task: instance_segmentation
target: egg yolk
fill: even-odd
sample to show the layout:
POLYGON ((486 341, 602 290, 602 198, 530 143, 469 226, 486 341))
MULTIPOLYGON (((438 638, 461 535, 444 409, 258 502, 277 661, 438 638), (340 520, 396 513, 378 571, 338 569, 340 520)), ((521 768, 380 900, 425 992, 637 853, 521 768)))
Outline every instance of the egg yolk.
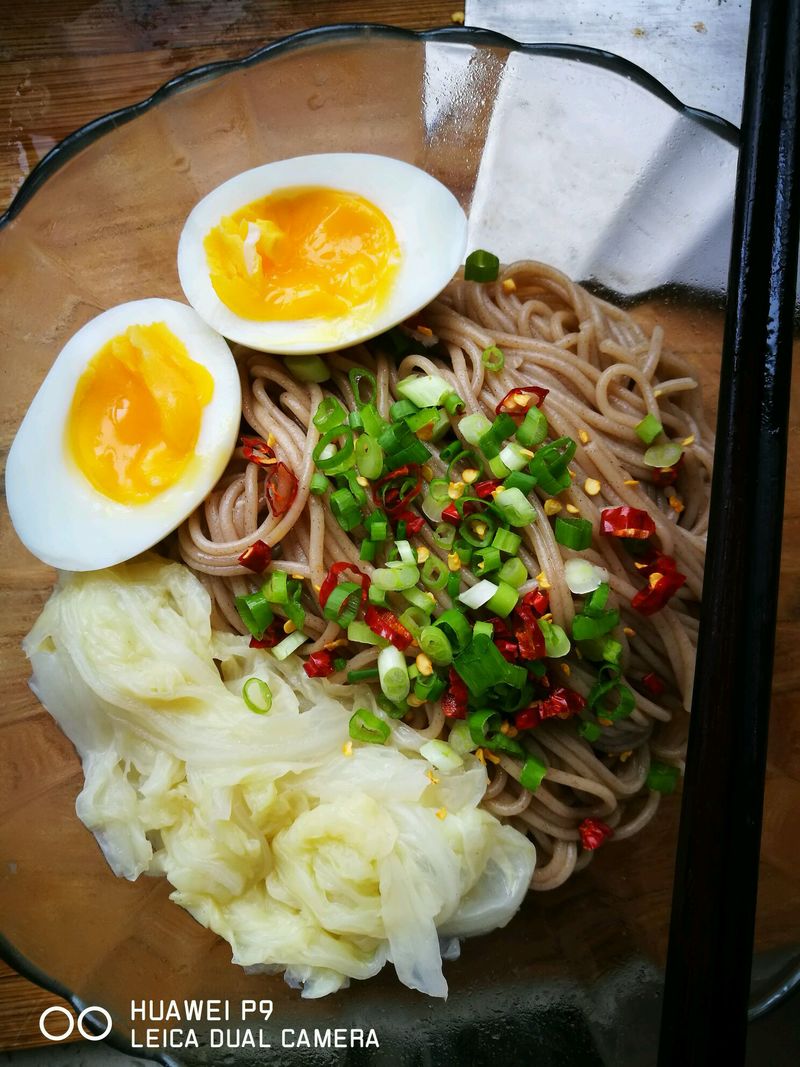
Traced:
POLYGON ((239 317, 261 321, 278 320, 331 319, 355 313, 369 319, 387 298, 398 269, 401 254, 391 222, 374 204, 355 194, 317 187, 285 189, 254 202, 226 217, 204 237, 204 245, 212 284, 220 300, 239 317))
POLYGON ((213 395, 213 378, 205 368, 191 359, 185 346, 164 323, 130 326, 125 333, 110 340, 90 361, 77 383, 67 422, 68 446, 79 469, 98 491, 121 504, 139 504, 149 501, 180 479, 193 456, 200 429, 203 410, 213 395))

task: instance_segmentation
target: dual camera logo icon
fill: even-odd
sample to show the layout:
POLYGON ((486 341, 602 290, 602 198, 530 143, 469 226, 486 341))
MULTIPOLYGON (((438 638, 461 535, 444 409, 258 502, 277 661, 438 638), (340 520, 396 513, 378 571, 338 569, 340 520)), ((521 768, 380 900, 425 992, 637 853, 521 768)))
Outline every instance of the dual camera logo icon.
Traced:
POLYGON ((81 1011, 76 1020, 72 1012, 64 1006, 54 1005, 44 1010, 40 1015, 39 1024, 40 1031, 44 1037, 51 1041, 58 1042, 63 1041, 70 1037, 76 1027, 79 1033, 85 1040, 94 1042, 102 1040, 109 1034, 112 1028, 112 1020, 109 1012, 101 1006, 88 1006, 81 1011), (85 1022, 87 1016, 93 1016, 92 1022, 94 1026, 102 1025, 105 1020, 105 1028, 102 1032, 96 1033, 86 1027, 85 1022), (62 1022, 56 1020, 59 1015, 65 1017, 66 1023, 62 1030, 62 1022))

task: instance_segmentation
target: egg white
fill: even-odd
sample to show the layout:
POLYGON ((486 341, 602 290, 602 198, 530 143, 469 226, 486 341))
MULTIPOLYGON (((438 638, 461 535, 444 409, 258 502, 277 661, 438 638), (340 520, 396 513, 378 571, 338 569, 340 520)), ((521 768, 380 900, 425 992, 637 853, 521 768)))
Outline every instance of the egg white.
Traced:
POLYGON ((467 220, 456 198, 445 186, 420 169, 396 159, 371 154, 339 153, 297 157, 263 165, 235 176, 212 191, 194 207, 184 226, 178 247, 178 272, 185 296, 201 317, 222 335, 250 348, 280 354, 311 354, 336 350, 378 335, 417 312, 442 290, 463 262, 467 238, 467 220), (218 297, 211 283, 203 240, 221 219, 254 201, 287 187, 323 187, 360 195, 380 209, 392 223, 401 253, 401 262, 391 292, 378 313, 368 317, 357 313, 329 320, 319 318, 289 321, 257 321, 243 318, 231 311, 218 297))
POLYGON ((98 569, 127 560, 153 545, 180 524, 206 496, 222 474, 234 447, 240 426, 241 390, 235 362, 227 343, 189 307, 176 301, 153 298, 126 303, 110 309, 84 325, 64 346, 32 402, 11 447, 6 468, 6 496, 11 520, 21 541, 38 559, 62 570, 79 571, 98 569), (133 325, 146 325, 162 321, 183 342, 191 359, 205 367, 214 379, 213 397, 203 409, 201 425, 192 460, 181 477, 149 502, 122 505, 96 490, 70 457, 66 437, 66 424, 77 383, 88 363, 106 343, 133 325))

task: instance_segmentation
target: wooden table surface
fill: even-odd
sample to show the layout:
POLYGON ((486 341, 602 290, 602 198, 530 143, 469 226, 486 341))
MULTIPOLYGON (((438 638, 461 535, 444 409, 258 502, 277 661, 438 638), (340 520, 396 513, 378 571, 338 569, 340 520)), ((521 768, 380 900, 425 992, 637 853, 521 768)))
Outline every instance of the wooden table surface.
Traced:
MULTIPOLYGON (((309 27, 340 22, 373 22, 421 29, 450 24, 453 13, 461 9, 457 0, 319 0, 312 5, 296 0, 260 0, 249 4, 202 0, 29 0, 3 6, 0 52, 0 212, 6 208, 32 167, 60 140, 80 126, 105 113, 145 98, 173 76, 207 62, 244 56, 266 43, 309 27)), ((38 1030, 39 1013, 59 999, 24 980, 0 961, 0 1050, 48 1044, 38 1030)))
MULTIPOLYGON (((348 21, 372 21, 413 28, 450 24, 452 15, 464 5, 455 0, 320 0, 312 7, 297 0, 255 0, 251 3, 198 0, 28 0, 4 7, 0 51, 0 187, 0 210, 4 209, 36 162, 66 134, 97 116, 142 99, 174 75, 201 63, 242 56, 270 41, 309 26, 348 21)), ((765 851, 778 840, 789 834, 800 843, 799 820, 790 821, 785 813, 800 810, 800 657, 796 651, 800 642, 800 479, 791 480, 788 497, 775 685, 777 718, 773 723, 770 757, 781 820, 765 825, 765 851)), ((0 965, 0 1050, 45 1044, 38 1030, 39 1011, 57 1000, 0 965)), ((800 381, 795 378, 790 470, 800 463, 797 404, 800 381)))

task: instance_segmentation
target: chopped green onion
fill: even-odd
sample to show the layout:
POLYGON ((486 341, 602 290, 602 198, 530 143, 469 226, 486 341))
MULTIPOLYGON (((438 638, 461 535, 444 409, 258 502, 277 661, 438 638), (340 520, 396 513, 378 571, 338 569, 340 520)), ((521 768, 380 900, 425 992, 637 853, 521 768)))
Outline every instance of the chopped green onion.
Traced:
POLYGON ((496 519, 489 510, 478 514, 467 516, 459 527, 460 538, 468 545, 474 548, 485 548, 490 545, 496 528, 496 519))
POLYGON ((520 445, 529 448, 541 444, 548 435, 548 425, 546 417, 542 411, 536 406, 531 406, 528 410, 516 433, 516 438, 520 445))
POLYGON ((434 673, 428 676, 420 676, 415 680, 413 688, 414 695, 422 701, 435 701, 441 697, 447 687, 447 681, 438 674, 434 673))
POLYGON ((433 539, 436 546, 442 549, 450 549, 454 542, 456 534, 455 527, 451 524, 446 522, 442 522, 438 524, 433 532, 433 539))
POLYGON ((377 440, 366 433, 362 433, 358 438, 355 444, 355 458, 356 466, 362 476, 372 480, 379 478, 383 467, 383 451, 377 440))
POLYGON ((491 638, 493 636, 494 628, 491 622, 484 620, 478 620, 473 625, 473 638, 482 634, 491 638))
POLYGON ((493 596, 497 593, 498 589, 497 585, 487 580, 482 580, 459 595, 457 599, 467 607, 476 610, 489 602, 493 596))
POLYGON ((420 408, 436 407, 440 406, 445 396, 452 391, 452 386, 441 376, 433 374, 427 375, 414 375, 397 382, 397 392, 420 408))
POLYGON ((234 603, 240 617, 250 633, 257 638, 261 638, 264 632, 273 620, 274 616, 272 609, 266 598, 263 589, 254 593, 235 597, 234 603))
POLYGON ((489 469, 493 477, 499 479, 504 479, 513 472, 504 462, 500 455, 497 455, 488 460, 489 469))
POLYGON ((678 768, 658 761, 652 761, 645 783, 649 789, 665 794, 670 794, 675 791, 679 775, 678 768))
POLYGON ((521 544, 521 536, 505 528, 498 528, 492 541, 492 545, 501 551, 510 554, 516 554, 521 544))
POLYGON ((466 720, 472 741, 477 746, 484 745, 491 734, 499 731, 502 721, 500 714, 490 709, 483 709, 469 712, 466 720))
POLYGON ((430 614, 433 610, 435 606, 435 599, 432 593, 423 591, 416 587, 413 587, 402 591, 403 597, 410 603, 421 610, 430 614))
POLYGON ((499 258, 492 253, 482 249, 478 249, 470 253, 466 258, 464 270, 464 278, 468 281, 489 282, 497 279, 499 271, 499 258))
POLYGON ((555 520, 554 535, 557 542, 565 547, 577 551, 582 551, 590 547, 592 540, 592 523, 588 520, 570 515, 565 516, 557 515, 555 520))
POLYGON ((505 361, 504 355, 501 349, 496 346, 491 346, 482 352, 481 360, 484 367, 491 372, 498 372, 503 369, 505 361))
POLYGON ((506 489, 517 488, 526 495, 530 494, 537 484, 537 480, 533 475, 524 473, 520 471, 515 471, 506 477, 502 488, 506 489))
POLYGON ((368 497, 363 486, 359 484, 357 475, 355 469, 349 469, 336 477, 344 480, 359 507, 366 505, 368 502, 368 497))
POLYGON ((461 441, 454 440, 440 450, 440 457, 444 462, 449 462, 461 453, 462 449, 461 441))
POLYGON ((332 513, 341 527, 348 532, 360 524, 363 517, 355 497, 349 488, 341 488, 332 493, 330 499, 330 505, 332 513))
POLYGON ((424 562, 421 573, 421 579, 426 588, 435 592, 445 588, 449 574, 448 568, 442 560, 435 556, 430 556, 424 562))
POLYGON ((411 633, 413 638, 418 641, 421 629, 430 624, 430 611, 411 605, 404 611, 398 617, 400 623, 411 633))
POLYGON ((350 641, 377 647, 380 648, 387 647, 389 642, 371 630, 369 626, 364 622, 360 620, 350 622, 347 626, 347 636, 350 641))
POLYGON ((491 430, 491 422, 482 413, 474 413, 464 417, 459 421, 458 428, 465 440, 474 447, 478 447, 480 442, 481 437, 491 430))
POLYGON ((267 683, 261 679, 253 676, 245 681, 242 688, 242 697, 248 709, 257 714, 266 714, 270 711, 272 704, 272 693, 267 683))
POLYGON ((313 418, 313 423, 322 433, 326 433, 335 427, 343 425, 347 418, 347 413, 339 400, 331 396, 327 396, 320 403, 313 418))
POLYGON ((611 665, 606 665, 600 669, 597 682, 590 691, 587 697, 588 707, 594 711, 599 718, 615 721, 629 716, 635 708, 635 697, 631 689, 619 681, 620 672, 618 667, 611 665), (616 699, 615 705, 609 702, 616 699))
POLYGON ((585 659, 595 662, 600 661, 619 666, 622 653, 622 646, 620 642, 610 637, 605 636, 597 638, 586 640, 580 642, 580 650, 585 659))
POLYGON ((524 563, 517 557, 512 557, 505 561, 500 569, 498 577, 503 581, 518 589, 529 577, 527 569, 524 563))
POLYGON ((588 616, 584 614, 577 614, 573 617, 572 628, 572 636, 577 641, 590 640, 602 636, 616 627, 619 623, 620 616, 618 611, 612 610, 596 616, 588 616))
POLYGON ((431 624, 423 628, 419 634, 418 641, 421 649, 431 660, 434 664, 443 666, 452 662, 453 652, 451 644, 443 628, 431 624))
POLYGON ((323 609, 323 614, 325 618, 342 626, 346 627, 355 620, 360 607, 362 590, 361 586, 353 582, 345 582, 337 584, 330 593, 323 609))
POLYGON ((389 530, 389 525, 385 515, 379 511, 375 511, 370 514, 365 524, 368 530, 370 539, 374 541, 383 541, 387 539, 389 530))
POLYGON ((416 564, 399 561, 388 562, 384 568, 375 569, 372 578, 372 584, 388 591, 399 591, 409 589, 416 585, 419 581, 420 577, 419 569, 416 564))
POLYGON ((264 595, 271 603, 283 605, 287 604, 289 599, 289 584, 288 575, 283 571, 275 571, 270 574, 268 581, 262 587, 262 591, 264 595))
POLYGON ((570 642, 564 630, 559 626, 544 619, 538 619, 537 622, 545 639, 546 655, 550 658, 560 658, 568 654, 571 647, 570 642))
POLYGON ((431 522, 441 522, 443 511, 447 505, 443 502, 438 502, 433 496, 430 491, 425 493, 420 506, 423 513, 431 522))
POLYGON ((320 383, 327 381, 331 377, 329 365, 315 355, 308 355, 292 356, 288 355, 283 357, 284 364, 297 381, 320 383))
POLYGON ((469 623, 459 610, 452 608, 445 611, 434 621, 433 625, 442 629, 448 638, 455 654, 462 652, 469 644, 472 635, 469 623))
POLYGON ((407 540, 402 540, 398 539, 395 543, 400 559, 405 563, 416 564, 417 560, 416 554, 407 540))
POLYGON ((672 442, 653 445, 646 450, 643 457, 644 463, 649 466, 659 468, 668 468, 673 466, 678 463, 683 453, 683 449, 679 444, 672 442))
POLYGON ((298 630, 289 635, 271 650, 273 655, 279 660, 283 661, 309 639, 302 631, 298 630))
POLYGON ((497 591, 487 603, 488 610, 503 618, 509 615, 519 600, 519 593, 517 589, 506 581, 501 580, 498 585, 497 591))
POLYGON ((350 412, 347 417, 347 422, 351 429, 360 431, 363 430, 363 421, 360 412, 355 410, 350 412))
POLYGON ((519 780, 521 786, 530 792, 534 792, 538 789, 547 773, 547 765, 530 755, 525 761, 522 768, 519 780))
POLYGON ((420 755, 439 770, 446 771, 456 770, 463 765, 463 758, 447 742, 440 740, 432 740, 427 742, 420 747, 420 755))
POLYGON ((377 679, 379 674, 377 667, 370 667, 357 670, 349 671, 347 675, 347 681, 351 684, 356 684, 365 681, 369 681, 377 679))
POLYGON ((478 561, 474 568, 476 572, 481 575, 485 575, 500 568, 501 562, 501 557, 498 549, 490 545, 476 551, 474 554, 478 561))
POLYGON ((339 474, 353 466, 354 462, 354 437, 352 429, 345 425, 340 425, 326 431, 313 449, 312 458, 319 470, 326 474, 331 475, 339 474), (330 454, 325 450, 340 438, 344 438, 344 444, 330 454))
POLYGON ((441 405, 444 409, 447 415, 453 416, 464 410, 465 404, 461 397, 455 391, 449 391, 441 400, 441 405))
POLYGON ((391 645, 379 651, 378 660, 378 666, 381 690, 389 700, 396 703, 405 700, 410 691, 410 679, 405 658, 400 650, 391 645))
POLYGON ((454 547, 462 564, 467 565, 472 561, 473 549, 466 540, 459 539, 454 543, 454 547))
POLYGON ((583 614, 592 617, 599 617, 605 612, 610 592, 610 587, 607 581, 602 581, 584 603, 583 614))
POLYGON ((584 595, 597 589, 607 575, 605 571, 584 558, 574 558, 566 561, 564 567, 566 584, 572 593, 578 595, 584 595))
MULTIPOLYGON (((514 471, 520 471, 525 467, 528 462, 529 457, 524 455, 522 446, 511 440, 502 450, 497 458, 502 462, 507 469, 506 473, 510 473, 514 471)), ((506 474, 502 474, 501 477, 506 477, 506 474)))
POLYGON ((541 447, 536 453, 530 463, 530 472, 536 477, 538 485, 546 492, 554 495, 566 489, 571 483, 568 466, 574 456, 577 446, 575 441, 568 437, 561 437, 541 447))
POLYGON ((644 443, 650 445, 663 431, 663 427, 659 420, 649 412, 634 428, 636 433, 644 443))
POLYGON ((325 475, 319 472, 313 472, 310 482, 310 492, 314 495, 324 495, 330 486, 330 483, 325 475))
POLYGON ((578 727, 578 734, 590 743, 598 740, 602 732, 601 727, 595 722, 588 720, 583 720, 578 727))
POLYGON ((447 593, 454 604, 460 591, 460 576, 458 572, 451 572, 448 577, 447 586, 447 593))
POLYGON ((377 395, 377 381, 375 375, 367 369, 362 367, 351 368, 347 375, 350 383, 357 409, 361 410, 366 404, 374 403, 377 395), (362 382, 366 382, 370 388, 370 395, 367 397, 362 396, 362 382))
POLYGON ((451 728, 448 737, 448 742, 455 751, 462 755, 472 752, 477 746, 471 736, 468 723, 466 720, 455 721, 451 728))
POLYGON ((511 416, 506 413, 500 413, 491 424, 490 428, 479 439, 478 446, 486 457, 490 459, 498 455, 503 442, 515 432, 516 424, 511 416))
POLYGON ((380 589, 371 583, 368 592, 368 602, 376 606, 384 606, 387 601, 387 595, 386 590, 380 589))
POLYGON ((356 711, 349 721, 349 734, 352 739, 368 743, 384 744, 390 735, 391 729, 386 722, 367 709, 361 708, 356 711))
POLYGON ((391 405, 389 411, 389 415, 392 420, 397 421, 405 419, 409 416, 416 414, 419 410, 418 406, 408 399, 402 398, 391 405))
POLYGON ((433 435, 433 428, 439 423, 440 413, 438 408, 431 407, 416 411, 413 415, 408 416, 405 421, 410 430, 417 435, 428 427, 431 427, 430 432, 422 434, 424 438, 430 440, 433 435))
POLYGON ((372 437, 377 439, 386 428, 387 424, 378 411, 376 407, 373 403, 366 403, 360 409, 360 413, 365 432, 372 437))
POLYGON ((535 520, 536 514, 535 508, 520 489, 512 488, 504 489, 494 497, 494 504, 509 525, 517 527, 522 527, 528 525, 535 520))
POLYGON ((519 697, 527 682, 527 671, 523 668, 507 662, 489 635, 482 633, 474 634, 467 648, 455 656, 453 666, 466 685, 473 697, 479 698, 488 690, 503 685, 517 691, 515 695, 519 697))
POLYGON ((378 547, 378 543, 368 539, 364 539, 361 544, 359 554, 359 559, 366 562, 373 562, 376 556, 378 547))

